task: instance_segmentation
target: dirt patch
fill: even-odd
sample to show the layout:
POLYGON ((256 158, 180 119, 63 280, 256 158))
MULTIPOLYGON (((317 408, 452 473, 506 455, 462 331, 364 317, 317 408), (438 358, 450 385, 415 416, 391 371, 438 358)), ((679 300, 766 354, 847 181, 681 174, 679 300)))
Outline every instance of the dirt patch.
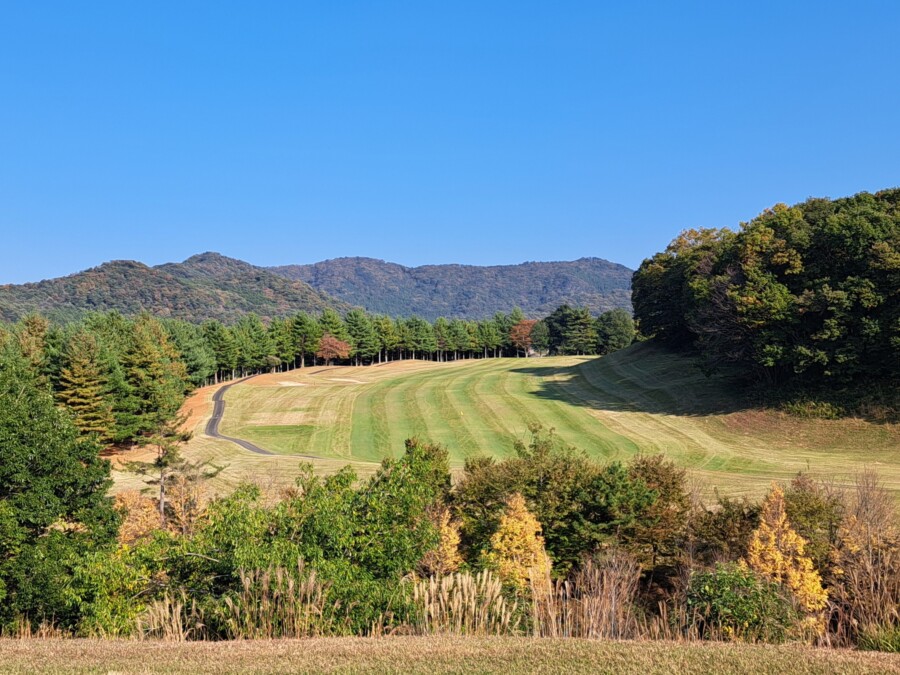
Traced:
POLYGON ((223 384, 219 384, 200 388, 191 393, 189 397, 184 402, 180 410, 180 414, 185 416, 186 418, 181 428, 184 431, 195 431, 196 427, 208 417, 212 411, 212 395, 223 384))
POLYGON ((292 387, 297 387, 308 386, 308 383, 297 382, 289 381, 278 381, 279 386, 292 387))

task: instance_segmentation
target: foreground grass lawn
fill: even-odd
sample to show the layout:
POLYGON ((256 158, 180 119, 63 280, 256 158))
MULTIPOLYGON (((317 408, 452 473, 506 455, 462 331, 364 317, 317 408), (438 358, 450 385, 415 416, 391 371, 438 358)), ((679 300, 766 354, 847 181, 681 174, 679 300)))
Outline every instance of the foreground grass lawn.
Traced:
MULTIPOLYGON (((195 437, 187 446, 186 455, 194 459, 207 458, 227 467, 219 480, 230 485, 248 478, 278 485, 292 484, 299 461, 312 461, 318 471, 328 472, 350 463, 363 475, 372 472, 382 458, 401 454, 404 440, 414 435, 445 445, 456 468, 472 455, 511 455, 515 438, 526 439, 528 423, 537 422, 554 429, 564 441, 600 460, 627 459, 638 453, 664 453, 689 470, 703 493, 762 494, 773 480, 788 480, 800 470, 843 483, 863 467, 876 468, 888 488, 900 492, 900 427, 857 420, 803 420, 752 406, 724 381, 705 378, 691 360, 644 343, 606 357, 566 357, 474 360, 445 363, 406 361, 367 367, 308 368, 260 376, 232 387, 225 395, 226 411, 220 430, 227 435, 249 440, 279 456, 257 456, 227 442, 210 439, 202 433, 211 408, 196 417, 195 437)), ((118 474, 119 485, 137 487, 136 478, 118 474)), ((211 388, 196 395, 208 402, 211 388)))
POLYGON ((295 641, 256 641, 205 643, 182 643, 70 640, 0 641, 0 672, 80 673, 93 672, 139 673, 160 672, 193 673, 269 673, 292 672, 327 673, 373 672, 392 673, 605 673, 648 675, 652 673, 793 673, 798 675, 820 673, 900 673, 900 656, 883 654, 789 646, 768 646, 712 643, 620 642, 510 638, 397 637, 393 638, 338 638, 295 641))

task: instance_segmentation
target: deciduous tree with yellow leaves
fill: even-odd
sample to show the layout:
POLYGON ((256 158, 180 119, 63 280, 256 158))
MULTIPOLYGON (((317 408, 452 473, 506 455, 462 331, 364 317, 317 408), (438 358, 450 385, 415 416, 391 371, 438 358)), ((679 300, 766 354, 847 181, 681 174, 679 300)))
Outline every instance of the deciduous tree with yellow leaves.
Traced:
POLYGON ((806 541, 792 529, 786 515, 784 493, 780 487, 774 484, 763 503, 759 526, 753 533, 748 549, 746 562, 749 567, 761 575, 781 584, 790 591, 800 608, 810 615, 820 613, 826 606, 828 595, 822 584, 820 575, 805 552, 806 541))
POLYGON ((520 590, 525 590, 531 581, 548 579, 551 566, 550 559, 546 552, 539 522, 528 509, 522 494, 514 493, 507 499, 505 512, 501 517, 497 531, 491 536, 489 549, 483 554, 482 560, 485 567, 496 571, 503 582, 520 590))
POLYGON ((459 524, 451 518, 451 514, 448 508, 443 507, 432 514, 431 519, 439 534, 439 540, 436 546, 427 552, 420 563, 420 569, 424 574, 442 576, 456 572, 462 563, 462 558, 459 552, 460 539, 459 524))

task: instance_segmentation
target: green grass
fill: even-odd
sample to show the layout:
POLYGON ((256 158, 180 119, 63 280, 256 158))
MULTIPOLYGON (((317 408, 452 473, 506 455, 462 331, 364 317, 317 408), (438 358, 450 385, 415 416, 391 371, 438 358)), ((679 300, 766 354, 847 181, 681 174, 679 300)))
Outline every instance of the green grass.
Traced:
POLYGON ((440 637, 397 637, 389 638, 338 638, 297 640, 177 643, 103 640, 0 640, 0 673, 148 673, 155 672, 178 673, 285 673, 421 673, 429 675, 440 673, 604 673, 650 675, 658 673, 703 674, 753 673, 810 675, 822 673, 900 673, 900 656, 813 648, 795 645, 776 646, 718 643, 624 642, 571 639, 440 637))
POLYGON ((203 437, 201 421, 187 454, 215 456, 216 461, 229 464, 222 478, 237 480, 233 462, 245 475, 277 475, 289 483, 303 454, 314 457, 315 468, 326 471, 350 462, 362 473, 373 471, 382 458, 401 454, 405 438, 416 436, 445 445, 455 468, 471 455, 509 456, 515 439, 525 439, 530 421, 554 428, 561 439, 600 460, 627 459, 637 453, 664 453, 689 470, 703 493, 718 489, 728 493, 762 493, 772 480, 786 480, 801 470, 843 482, 864 466, 878 469, 887 487, 900 491, 900 428, 853 419, 840 421, 801 419, 748 405, 727 381, 705 378, 688 359, 645 343, 605 358, 569 357, 476 360, 447 363, 408 361, 371 367, 310 368, 262 376, 229 389, 222 433, 247 439, 283 457, 254 456, 233 445, 203 437))

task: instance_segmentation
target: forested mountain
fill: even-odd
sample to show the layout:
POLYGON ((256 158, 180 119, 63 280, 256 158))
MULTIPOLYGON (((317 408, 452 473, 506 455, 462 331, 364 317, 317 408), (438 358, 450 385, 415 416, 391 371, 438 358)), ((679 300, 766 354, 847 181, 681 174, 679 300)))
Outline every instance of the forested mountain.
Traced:
POLYGON ((305 282, 322 292, 373 312, 396 316, 417 315, 432 321, 438 317, 479 319, 518 305, 528 317, 544 317, 562 304, 589 308, 594 315, 618 307, 630 309, 630 284, 632 271, 621 265, 597 258, 584 258, 569 262, 530 262, 506 266, 429 265, 412 268, 371 258, 355 257, 334 259, 309 265, 289 265, 268 269, 287 278, 305 282))
POLYGON ((250 311, 264 318, 289 315, 298 311, 320 311, 327 307, 346 309, 346 305, 322 294, 301 281, 290 280, 259 267, 213 253, 203 253, 181 262, 152 267, 133 261, 113 261, 69 276, 29 284, 0 286, 0 320, 13 321, 31 312, 39 312, 59 320, 74 319, 89 311, 118 310, 128 315, 146 310, 157 316, 193 320, 216 319, 231 323, 250 311))

